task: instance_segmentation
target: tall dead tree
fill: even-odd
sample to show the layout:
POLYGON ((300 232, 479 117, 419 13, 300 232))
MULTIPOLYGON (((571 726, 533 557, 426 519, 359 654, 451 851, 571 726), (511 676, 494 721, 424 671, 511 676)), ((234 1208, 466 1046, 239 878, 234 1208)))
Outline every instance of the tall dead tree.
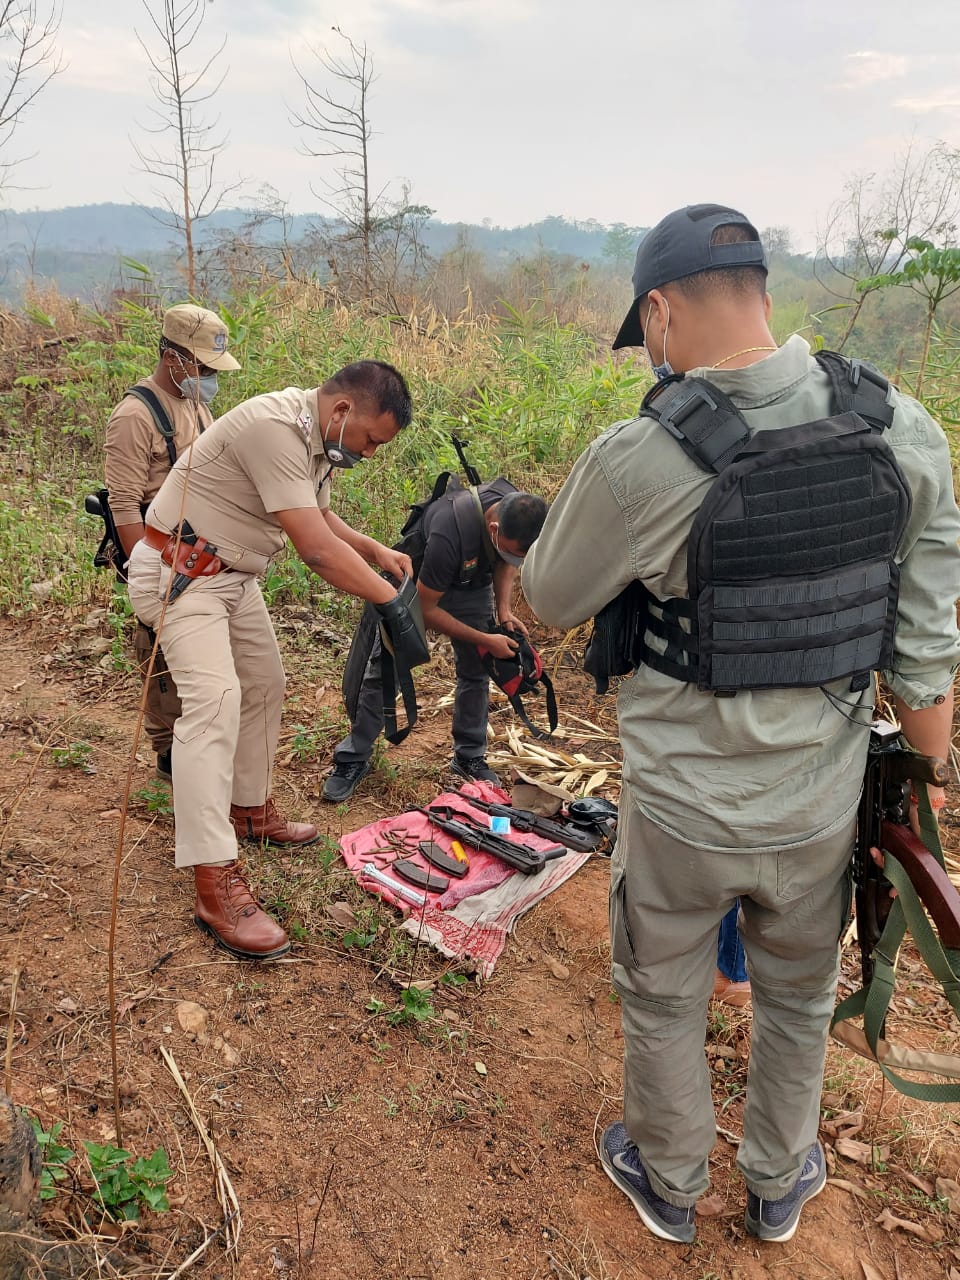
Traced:
POLYGON ((63 68, 63 61, 56 44, 61 12, 55 2, 43 8, 34 0, 0 0, 0 191, 7 185, 13 168, 26 157, 11 157, 10 145, 27 110, 46 86, 63 68))
POLYGON ((310 157, 335 157, 339 162, 334 179, 323 179, 321 189, 311 186, 312 191, 333 212, 333 227, 323 229, 319 238, 340 286, 369 300, 377 293, 393 303, 401 275, 414 278, 422 268, 425 255, 420 235, 433 210, 410 202, 410 185, 402 184, 400 198, 391 200, 385 187, 374 193, 371 175, 370 144, 373 133, 369 112, 370 89, 374 79, 372 59, 365 43, 359 44, 335 26, 333 30, 346 47, 340 56, 314 46, 307 46, 319 69, 309 74, 290 57, 304 90, 304 107, 291 113, 291 122, 302 131, 301 152, 310 157))
POLYGON ((226 195, 241 183, 219 184, 214 179, 215 163, 226 147, 227 137, 213 138, 220 120, 204 121, 199 109, 213 98, 226 76, 226 71, 210 85, 211 69, 226 45, 226 37, 197 70, 187 66, 203 24, 206 0, 141 0, 158 39, 155 53, 139 33, 135 33, 152 69, 151 86, 158 105, 150 109, 154 122, 143 126, 145 131, 161 140, 149 148, 133 144, 143 171, 161 180, 163 185, 158 193, 165 212, 160 220, 183 238, 188 292, 193 296, 196 286, 195 225, 216 211, 226 195))
POLYGON ((943 143, 938 143, 919 156, 912 145, 887 175, 859 175, 848 182, 843 196, 831 207, 825 226, 819 236, 815 267, 819 281, 835 296, 843 299, 849 308, 848 322, 836 349, 843 350, 869 297, 880 287, 872 280, 898 272, 911 256, 907 245, 913 240, 939 239, 960 214, 960 154, 943 143))

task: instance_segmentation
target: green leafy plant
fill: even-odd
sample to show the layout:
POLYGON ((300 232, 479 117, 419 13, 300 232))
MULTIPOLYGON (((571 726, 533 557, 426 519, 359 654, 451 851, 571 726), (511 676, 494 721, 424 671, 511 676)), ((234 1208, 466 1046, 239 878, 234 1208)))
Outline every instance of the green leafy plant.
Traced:
POLYGON ((173 798, 169 785, 155 777, 132 794, 132 799, 141 802, 148 812, 163 817, 171 817, 174 813, 173 798))
POLYGON ((407 1023, 419 1024, 431 1020, 436 1016, 433 1004, 428 993, 416 987, 408 987, 401 991, 401 1000, 400 1007, 387 1014, 387 1023, 393 1027, 407 1023))
POLYGON ((377 934, 376 927, 371 931, 366 931, 361 928, 347 930, 344 934, 343 939, 344 945, 348 948, 356 947, 361 949, 369 947, 375 941, 377 934))
POLYGON ((101 1145, 85 1140, 84 1146, 97 1187, 93 1199, 113 1221, 136 1221, 142 1208, 146 1207, 156 1212, 166 1212, 170 1207, 166 1192, 166 1183, 173 1177, 164 1148, 157 1148, 149 1158, 139 1157, 134 1159, 131 1153, 110 1144, 101 1145))
POLYGON ((49 1131, 45 1131, 37 1117, 27 1116, 32 1126, 35 1139, 40 1150, 42 1165, 39 1183, 41 1200, 49 1200, 55 1197, 59 1185, 69 1177, 69 1171, 66 1166, 75 1156, 75 1152, 69 1148, 60 1144, 58 1139, 63 1127, 63 1122, 54 1122, 49 1131))
POLYGON ((92 748, 89 743, 82 741, 75 741, 64 747, 55 747, 50 750, 54 765, 59 768, 73 767, 88 775, 93 774, 97 771, 91 761, 92 748))

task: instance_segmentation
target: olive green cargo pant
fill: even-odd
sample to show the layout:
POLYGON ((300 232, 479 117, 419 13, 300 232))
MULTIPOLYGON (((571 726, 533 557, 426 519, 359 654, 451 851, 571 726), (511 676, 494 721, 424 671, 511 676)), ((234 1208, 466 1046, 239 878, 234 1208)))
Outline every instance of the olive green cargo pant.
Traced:
POLYGON ((637 1146, 655 1191, 670 1203, 689 1207, 708 1187, 708 1157, 716 1138, 709 1072, 704 1049, 707 1004, 713 987, 718 926, 738 896, 741 903, 739 923, 752 989, 752 1028, 743 1139, 736 1160, 750 1190, 764 1198, 777 1199, 791 1190, 818 1129, 821 1085, 829 1023, 835 1003, 840 938, 850 907, 849 869, 854 837, 855 810, 815 840, 799 846, 762 851, 712 850, 690 845, 655 824, 639 810, 627 784, 622 792, 617 846, 611 870, 610 920, 614 986, 621 1000, 624 1041, 624 1125, 637 1146))
MULTIPOLYGON (((285 677, 276 637, 255 575, 227 572, 194 581, 167 609, 159 639, 182 702, 182 713, 174 725, 173 774, 177 867, 233 860, 237 855, 237 839, 228 815, 231 803, 246 807, 261 806, 271 794, 274 757, 279 736, 285 677)), ((163 565, 159 553, 139 541, 131 555, 128 568, 128 591, 136 615, 150 627, 157 627, 171 569, 163 565)))

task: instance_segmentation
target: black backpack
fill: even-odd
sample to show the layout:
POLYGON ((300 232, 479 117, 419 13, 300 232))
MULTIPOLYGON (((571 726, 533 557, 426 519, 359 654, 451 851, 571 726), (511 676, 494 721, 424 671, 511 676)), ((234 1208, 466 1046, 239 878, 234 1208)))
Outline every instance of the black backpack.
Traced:
POLYGON ((491 629, 508 636, 517 642, 518 648, 511 658, 496 658, 482 646, 477 646, 478 652, 492 682, 506 694, 517 716, 536 738, 549 736, 530 721, 523 704, 522 695, 545 693, 550 735, 556 730, 558 722, 557 702, 552 680, 544 669, 539 652, 522 633, 499 626, 491 629))

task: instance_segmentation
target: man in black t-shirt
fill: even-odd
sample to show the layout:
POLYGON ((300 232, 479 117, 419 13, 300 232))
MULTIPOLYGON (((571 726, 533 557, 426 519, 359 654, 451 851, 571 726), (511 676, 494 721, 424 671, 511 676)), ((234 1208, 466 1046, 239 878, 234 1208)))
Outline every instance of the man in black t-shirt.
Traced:
MULTIPOLYGON (((466 779, 499 781, 485 760, 489 691, 489 679, 476 647, 481 644, 496 657, 509 657, 518 647, 513 639, 490 629, 497 625, 527 633, 512 609, 511 596, 518 569, 544 523, 547 507, 542 498, 519 492, 503 478, 479 486, 475 496, 470 490, 454 489, 426 509, 423 528, 426 546, 417 585, 425 625, 451 638, 457 678, 452 727, 454 752, 450 771, 466 779)), ((375 654, 367 668, 350 734, 334 749, 334 769, 323 786, 322 799, 335 803, 346 801, 369 770, 373 746, 383 727, 383 696, 375 654)))

